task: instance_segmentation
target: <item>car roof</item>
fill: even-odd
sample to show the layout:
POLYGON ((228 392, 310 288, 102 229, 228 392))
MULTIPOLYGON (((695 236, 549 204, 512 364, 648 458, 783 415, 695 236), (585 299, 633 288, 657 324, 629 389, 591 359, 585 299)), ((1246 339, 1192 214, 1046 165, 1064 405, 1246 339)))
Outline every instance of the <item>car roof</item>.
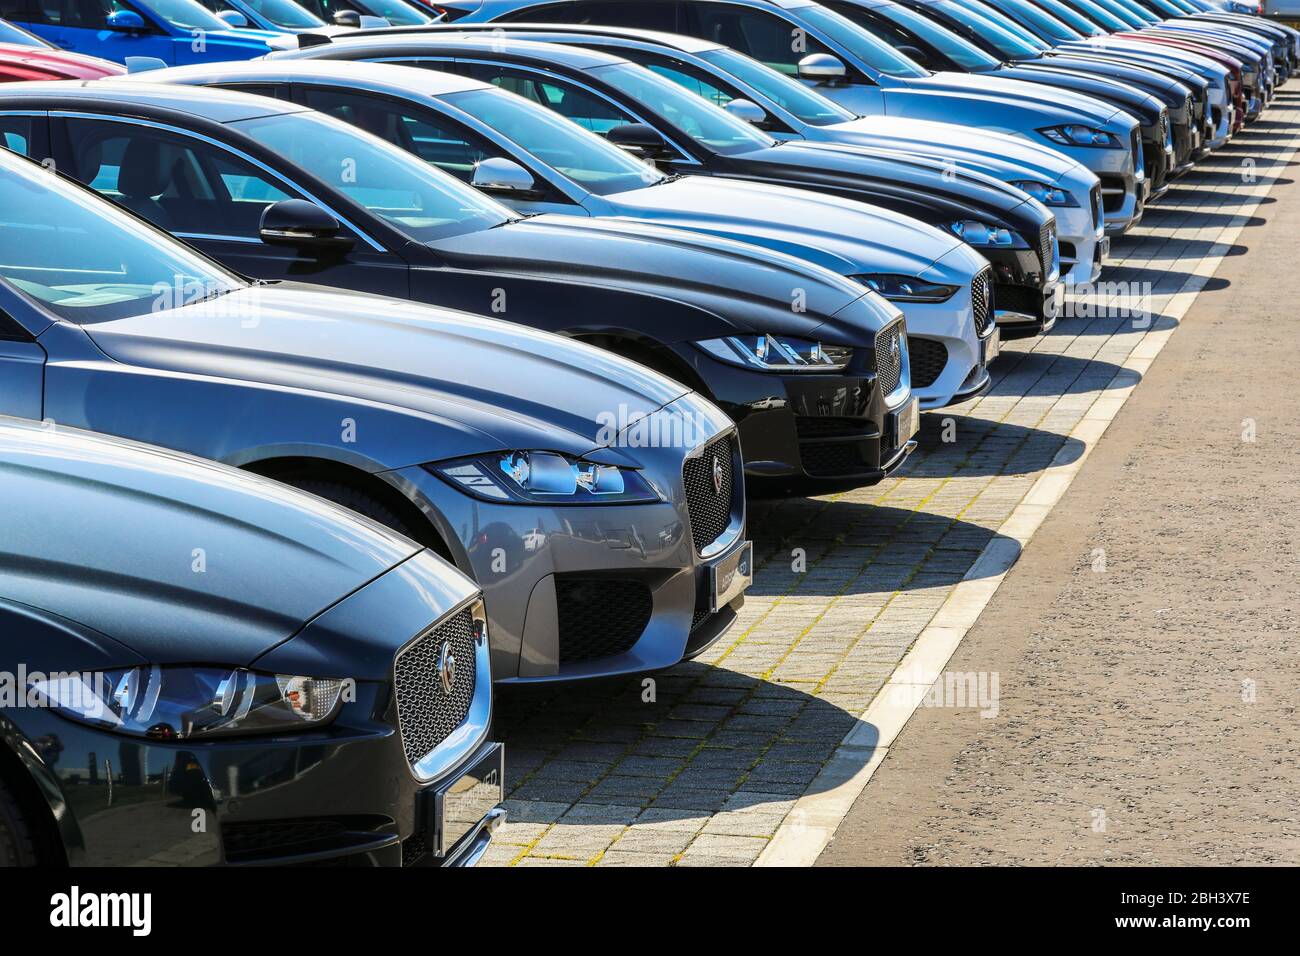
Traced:
POLYGON ((222 124, 264 116, 306 111, 304 107, 265 97, 231 91, 149 82, 137 82, 124 76, 91 81, 59 81, 20 83, 0 85, 0 101, 12 103, 15 98, 45 99, 50 98, 73 102, 110 104, 116 107, 143 107, 198 117, 222 124))
POLYGON ((292 82, 296 80, 344 80, 350 85, 374 91, 396 91, 433 96, 490 88, 490 84, 454 74, 402 65, 359 61, 318 59, 269 60, 261 59, 184 66, 121 78, 123 82, 135 84, 142 77, 156 77, 163 83, 183 83, 194 80, 209 82, 292 82))
POLYGON ((416 53, 431 48, 454 55, 461 50, 467 54, 485 51, 530 59, 543 59, 555 65, 581 70, 627 62, 623 58, 583 48, 559 44, 540 44, 534 41, 508 39, 497 34, 457 33, 453 31, 423 31, 412 33, 378 31, 364 36, 347 35, 334 43, 311 46, 299 51, 278 52, 267 58, 273 60, 310 59, 312 51, 347 49, 416 53))
POLYGON ((586 34, 632 40, 673 48, 682 52, 696 54, 724 48, 723 44, 691 36, 652 30, 594 24, 563 24, 518 22, 506 24, 491 23, 470 25, 455 23, 429 30, 429 33, 462 31, 472 26, 474 33, 491 30, 504 32, 506 37, 530 33, 557 33, 586 34))

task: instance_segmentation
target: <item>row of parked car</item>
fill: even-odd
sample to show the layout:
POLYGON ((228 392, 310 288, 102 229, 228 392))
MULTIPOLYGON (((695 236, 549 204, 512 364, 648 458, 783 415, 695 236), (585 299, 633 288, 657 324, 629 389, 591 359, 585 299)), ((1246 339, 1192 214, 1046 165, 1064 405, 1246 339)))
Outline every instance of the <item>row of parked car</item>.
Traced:
POLYGON ((1260 114, 1299 65, 1300 33, 1192 0, 452 0, 404 16, 401 0, 297 6, 287 0, 0 0, 0 136, 0 488, 0 816, 0 863, 475 863, 502 817, 503 747, 490 739, 492 687, 654 672, 701 653, 732 627, 754 574, 746 496, 814 494, 873 484, 898 470, 915 446, 920 412, 979 396, 1004 339, 1048 333, 1066 290, 1100 277, 1110 247, 1177 178, 1260 114))

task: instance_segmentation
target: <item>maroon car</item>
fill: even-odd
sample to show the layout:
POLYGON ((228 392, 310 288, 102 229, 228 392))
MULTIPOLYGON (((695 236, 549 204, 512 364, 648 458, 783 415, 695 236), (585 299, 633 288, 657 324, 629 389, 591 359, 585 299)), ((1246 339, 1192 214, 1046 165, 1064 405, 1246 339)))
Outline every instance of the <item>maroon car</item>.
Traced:
POLYGON ((0 82, 30 80, 97 79, 126 72, 125 67, 103 59, 64 51, 50 45, 43 40, 5 21, 0 20, 0 82))

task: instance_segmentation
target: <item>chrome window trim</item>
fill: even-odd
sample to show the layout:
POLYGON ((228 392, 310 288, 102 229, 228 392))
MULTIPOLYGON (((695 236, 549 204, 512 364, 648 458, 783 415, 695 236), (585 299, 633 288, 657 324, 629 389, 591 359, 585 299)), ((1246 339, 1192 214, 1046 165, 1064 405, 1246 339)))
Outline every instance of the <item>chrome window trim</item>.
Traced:
MULTIPOLYGON (((46 114, 52 118, 88 119, 158 129, 203 142, 234 155, 267 174, 293 191, 318 205, 378 252, 387 253, 387 249, 381 245, 326 203, 318 199, 309 191, 298 186, 267 165, 235 147, 201 133, 146 119, 75 111, 52 111, 46 114)), ((250 241, 261 243, 261 239, 251 239, 250 241)), ((237 237, 242 241, 246 237, 237 237)))

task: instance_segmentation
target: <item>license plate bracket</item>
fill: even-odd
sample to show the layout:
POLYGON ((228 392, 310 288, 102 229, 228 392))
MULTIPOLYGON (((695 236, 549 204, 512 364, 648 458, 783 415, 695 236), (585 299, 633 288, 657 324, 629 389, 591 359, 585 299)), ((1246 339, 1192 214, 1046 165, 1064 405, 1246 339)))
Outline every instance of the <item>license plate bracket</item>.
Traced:
POLYGON ((746 541, 740 548, 709 567, 709 575, 711 610, 714 613, 729 604, 749 587, 753 579, 753 555, 752 542, 746 541))
POLYGON ((1000 330, 995 326, 991 334, 982 340, 981 353, 982 351, 982 364, 987 367, 1000 353, 1000 330))
POLYGON ((493 743, 451 781, 438 788, 421 791, 418 798, 423 804, 425 829, 429 835, 431 852, 443 857, 479 825, 487 814, 504 801, 504 744, 493 743))
POLYGON ((889 413, 889 417, 892 436, 891 446, 893 450, 900 449, 915 436, 919 429, 919 399, 913 397, 902 407, 889 413))

